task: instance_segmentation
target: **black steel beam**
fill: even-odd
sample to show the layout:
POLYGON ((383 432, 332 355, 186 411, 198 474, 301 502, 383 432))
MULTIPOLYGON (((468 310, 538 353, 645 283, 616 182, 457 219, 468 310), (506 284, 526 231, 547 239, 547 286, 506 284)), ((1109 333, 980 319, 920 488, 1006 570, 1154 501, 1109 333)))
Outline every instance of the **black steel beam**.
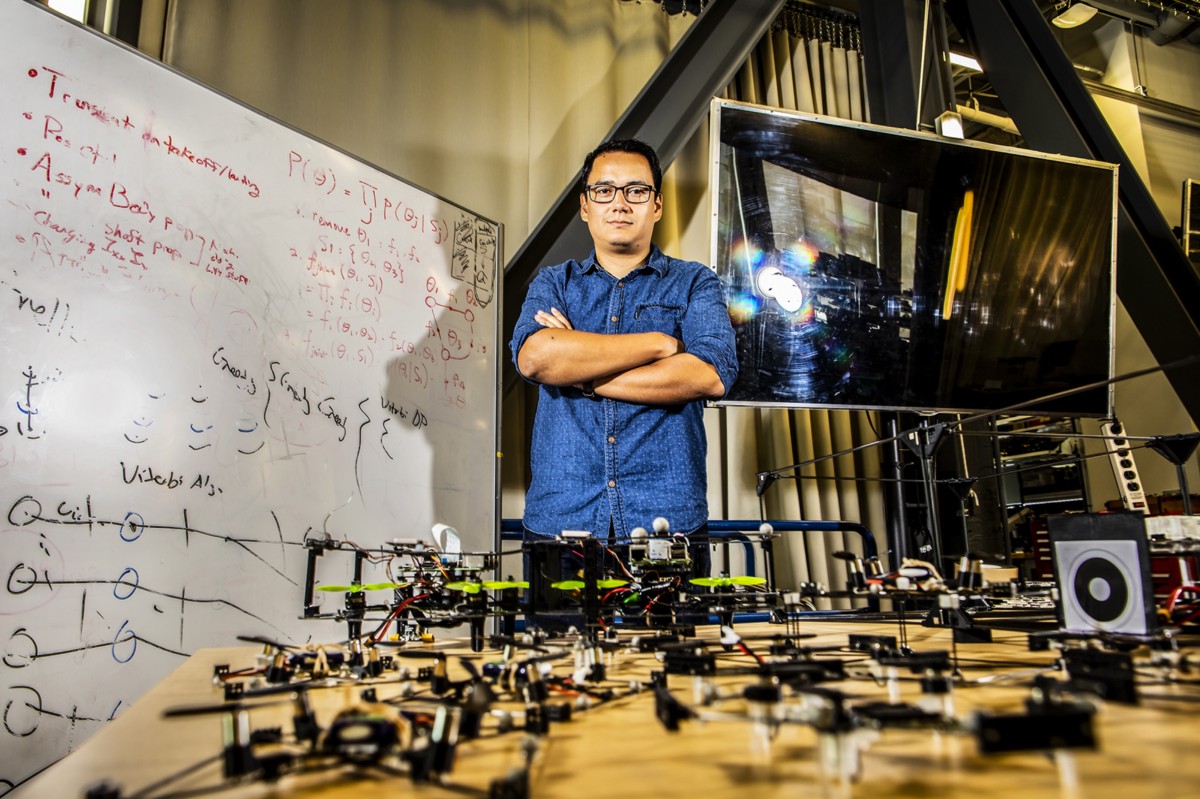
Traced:
POLYGON ((916 92, 919 73, 919 44, 916 54, 912 45, 913 37, 907 33, 911 16, 910 3, 893 0, 861 0, 859 13, 862 33, 864 72, 871 121, 877 124, 903 128, 915 128, 917 123, 916 92), (896 31, 904 31, 907 35, 896 35, 896 31))
MULTIPOLYGON (((727 86, 784 5, 785 0, 711 0, 609 132, 594 144, 616 137, 640 139, 654 147, 665 170, 676 157, 707 112, 711 98, 727 86)), ((573 178, 505 268, 503 295, 503 346, 507 347, 528 286, 538 268, 588 254, 592 246, 586 226, 578 218, 579 183, 573 178)), ((505 371, 505 394, 514 383, 515 373, 510 364, 505 371)))
MULTIPOLYGON (((860 0, 859 13, 862 36, 863 61, 870 122, 898 128, 916 129, 918 125, 918 87, 921 81, 921 45, 924 16, 923 4, 917 0, 860 0)), ((909 505, 919 501, 917 496, 908 497, 905 488, 904 457, 896 437, 898 430, 916 425, 916 419, 892 411, 881 414, 886 435, 893 440, 882 448, 881 469, 883 476, 892 482, 884 483, 884 496, 887 544, 890 566, 895 569, 904 558, 917 555, 908 524, 909 505)))
POLYGON ((940 2, 929 8, 930 20, 926 20, 926 3, 922 0, 860 0, 859 8, 866 89, 871 122, 898 128, 918 129, 923 125, 932 126, 935 118, 948 107, 953 88, 938 40, 945 40, 945 32, 941 25, 940 2))
MULTIPOLYGON (((1119 164, 1119 192, 1117 293, 1159 364, 1167 365, 1200 352, 1200 276, 1187 260, 1169 226, 1033 0, 951 0, 946 7, 959 30, 970 41, 990 80, 1028 145, 1037 150, 1119 164)), ((1194 368, 1167 370, 1167 377, 1193 421, 1200 422, 1200 378, 1194 368)))

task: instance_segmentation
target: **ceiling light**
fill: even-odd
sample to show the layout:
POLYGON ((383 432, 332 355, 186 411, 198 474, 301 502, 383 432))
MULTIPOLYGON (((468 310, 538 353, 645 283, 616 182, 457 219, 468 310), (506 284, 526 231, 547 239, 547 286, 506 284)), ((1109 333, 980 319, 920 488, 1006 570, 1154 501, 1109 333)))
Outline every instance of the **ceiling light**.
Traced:
POLYGON ((1076 2, 1057 15, 1051 20, 1054 25, 1061 28, 1073 28, 1086 22, 1096 15, 1098 9, 1084 2, 1076 2))
POLYGON ((78 21, 83 22, 86 14, 86 0, 49 0, 49 7, 62 14, 78 21))
POLYGON ((935 120, 935 128, 937 133, 944 137, 961 139, 965 138, 963 124, 961 115, 953 111, 948 110, 939 115, 935 120))
POLYGON ((975 71, 982 72, 979 62, 971 56, 951 51, 948 54, 948 59, 951 64, 975 71))

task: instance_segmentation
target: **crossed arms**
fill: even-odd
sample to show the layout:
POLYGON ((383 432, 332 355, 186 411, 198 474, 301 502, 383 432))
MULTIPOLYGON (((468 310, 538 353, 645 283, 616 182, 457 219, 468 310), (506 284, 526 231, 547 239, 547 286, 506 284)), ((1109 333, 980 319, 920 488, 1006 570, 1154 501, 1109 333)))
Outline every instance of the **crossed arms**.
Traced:
POLYGON ((518 354, 517 363, 521 373, 530 379, 548 385, 585 387, 589 382, 596 395, 612 399, 649 404, 676 404, 699 399, 720 399, 724 394, 725 388, 715 368, 700 358, 685 352, 682 341, 664 333, 605 334, 576 331, 563 313, 552 308, 536 312, 535 320, 544 327, 528 337, 518 354))

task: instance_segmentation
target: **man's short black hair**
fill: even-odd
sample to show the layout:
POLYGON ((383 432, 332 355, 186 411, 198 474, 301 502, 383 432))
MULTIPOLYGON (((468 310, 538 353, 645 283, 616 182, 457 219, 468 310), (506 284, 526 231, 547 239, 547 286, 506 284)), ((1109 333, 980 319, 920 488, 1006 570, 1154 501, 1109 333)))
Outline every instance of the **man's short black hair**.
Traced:
POLYGON ((581 183, 581 192, 586 190, 588 176, 592 169, 595 159, 604 154, 612 152, 626 152, 643 156, 648 162, 651 169, 653 180, 653 187, 656 192, 661 191, 662 171, 657 155, 652 147, 638 139, 613 139, 603 143, 585 157, 580 177, 581 183))

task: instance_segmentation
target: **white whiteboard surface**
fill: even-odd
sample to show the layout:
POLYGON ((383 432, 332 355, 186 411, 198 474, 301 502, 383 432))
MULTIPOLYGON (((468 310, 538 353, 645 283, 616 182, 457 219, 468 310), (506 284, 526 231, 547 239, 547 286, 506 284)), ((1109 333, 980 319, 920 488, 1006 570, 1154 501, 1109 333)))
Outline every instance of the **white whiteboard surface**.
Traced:
MULTIPOLYGON (((240 633, 301 642, 345 637, 345 625, 301 620, 306 536, 326 534, 366 546, 429 535, 434 522, 457 528, 466 551, 493 551, 497 542, 498 225, 301 134, 154 62, 30 3, 0 2, 0 259, 0 624, 4 651, 0 692, 0 795, 68 752, 201 646, 232 644, 240 633)), ((319 559, 325 583, 350 582, 351 558, 335 553, 319 559)), ((342 594, 317 594, 326 611, 341 607, 342 594)))

